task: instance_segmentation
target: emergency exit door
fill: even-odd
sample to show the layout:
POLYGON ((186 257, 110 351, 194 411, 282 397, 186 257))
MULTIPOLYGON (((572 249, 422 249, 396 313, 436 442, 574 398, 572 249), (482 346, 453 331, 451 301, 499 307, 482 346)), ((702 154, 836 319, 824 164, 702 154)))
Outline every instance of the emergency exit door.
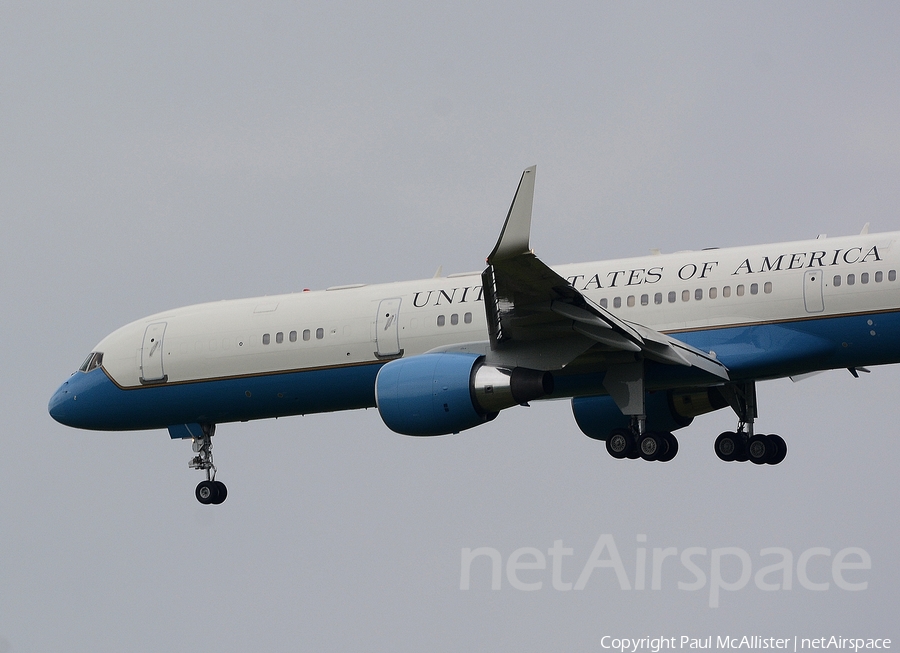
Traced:
POLYGON ((390 358, 402 355, 402 350, 399 343, 399 310, 402 298, 383 299, 379 304, 378 313, 376 319, 376 357, 381 358, 390 358))
POLYGON ((144 335, 141 352, 141 359, 140 382, 145 383, 158 383, 165 382, 167 378, 164 372, 163 355, 163 339, 166 328, 166 322, 161 322, 148 325, 144 335))
POLYGON ((824 312, 824 297, 823 299, 824 274, 823 270, 807 270, 804 275, 804 281, 803 294, 806 311, 810 313, 824 312))

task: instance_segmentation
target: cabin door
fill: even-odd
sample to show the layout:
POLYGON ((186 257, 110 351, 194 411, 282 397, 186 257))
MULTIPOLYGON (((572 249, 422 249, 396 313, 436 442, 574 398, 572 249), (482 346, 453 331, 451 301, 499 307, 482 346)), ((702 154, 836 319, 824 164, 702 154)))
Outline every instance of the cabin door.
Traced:
POLYGON ((141 352, 141 359, 140 382, 145 383, 157 383, 166 381, 166 376, 163 367, 163 339, 166 328, 165 321, 148 325, 145 331, 141 352))
POLYGON ((402 352, 399 342, 399 310, 402 298, 383 299, 379 304, 375 325, 376 333, 376 346, 377 350, 375 353, 378 358, 391 358, 401 356, 402 352))
POLYGON ((807 270, 804 275, 804 281, 803 294, 806 311, 810 313, 818 313, 824 311, 823 287, 824 272, 819 268, 814 270, 807 270))

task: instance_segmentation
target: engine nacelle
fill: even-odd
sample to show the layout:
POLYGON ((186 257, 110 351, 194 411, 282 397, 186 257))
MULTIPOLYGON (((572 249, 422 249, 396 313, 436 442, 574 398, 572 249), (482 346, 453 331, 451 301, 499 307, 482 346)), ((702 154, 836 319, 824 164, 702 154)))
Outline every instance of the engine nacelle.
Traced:
POLYGON ((391 361, 382 367, 377 376, 375 384, 376 403, 382 419, 391 430, 406 435, 427 436, 457 433, 493 419, 500 410, 545 396, 553 391, 553 379, 549 372, 521 368, 507 369, 484 365, 484 356, 459 353, 434 353, 391 361))
MULTIPOLYGON (((727 406, 727 402, 717 388, 660 391, 648 393, 645 399, 646 425, 647 431, 670 432, 688 426, 695 416, 707 413, 727 406)), ((630 417, 623 414, 609 395, 589 397, 577 397, 572 400, 573 413, 580 429, 589 437, 604 441, 613 429, 630 427, 630 417)))

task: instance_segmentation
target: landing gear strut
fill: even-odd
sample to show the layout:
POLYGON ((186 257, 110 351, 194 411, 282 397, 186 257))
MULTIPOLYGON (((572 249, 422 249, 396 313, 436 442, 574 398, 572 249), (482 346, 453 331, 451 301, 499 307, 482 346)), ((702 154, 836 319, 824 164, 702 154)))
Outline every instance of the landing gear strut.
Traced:
POLYGON ((756 464, 777 464, 783 461, 787 452, 787 446, 783 438, 774 434, 769 435, 755 434, 753 426, 757 413, 755 382, 728 384, 722 387, 722 392, 739 419, 737 431, 727 431, 720 434, 715 441, 714 449, 718 457, 724 461, 752 462, 756 464))
POLYGON ((211 439, 215 432, 215 424, 202 424, 202 436, 193 438, 193 451, 197 454, 189 462, 189 467, 193 469, 204 470, 206 474, 206 480, 199 483, 196 488, 195 495, 198 501, 203 504, 221 504, 227 498, 227 487, 220 481, 215 480, 216 468, 213 463, 211 439))
POLYGON ((655 432, 646 430, 646 412, 644 378, 644 363, 640 359, 630 363, 614 365, 607 371, 603 384, 623 414, 630 417, 630 428, 616 428, 607 436, 606 445, 608 453, 615 458, 620 459, 627 458, 666 462, 674 458, 678 450, 678 441, 671 432, 655 432))

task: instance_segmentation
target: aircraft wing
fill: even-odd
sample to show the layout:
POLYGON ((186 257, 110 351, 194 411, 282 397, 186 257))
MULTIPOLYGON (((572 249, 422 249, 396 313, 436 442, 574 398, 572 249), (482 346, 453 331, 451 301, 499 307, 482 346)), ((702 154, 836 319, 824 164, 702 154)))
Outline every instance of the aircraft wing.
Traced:
POLYGON ((709 354, 640 324, 622 320, 592 301, 535 256, 529 245, 535 173, 536 167, 532 166, 524 171, 498 242, 487 259, 488 266, 482 276, 492 358, 498 362, 512 361, 541 369, 557 369, 570 363, 589 350, 639 353, 648 359, 662 363, 696 367, 723 379, 729 379, 727 368, 709 354))

